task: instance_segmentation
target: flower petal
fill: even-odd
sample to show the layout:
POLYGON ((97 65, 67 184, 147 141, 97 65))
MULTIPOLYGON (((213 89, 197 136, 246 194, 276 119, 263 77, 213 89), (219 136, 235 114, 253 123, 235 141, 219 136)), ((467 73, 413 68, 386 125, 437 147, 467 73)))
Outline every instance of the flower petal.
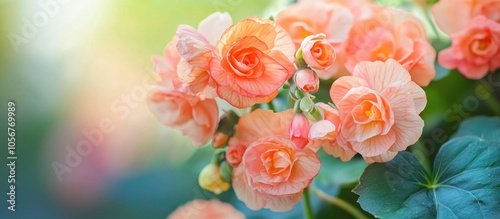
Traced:
POLYGON ((381 135, 375 136, 366 140, 362 142, 352 142, 352 146, 353 150, 359 153, 363 156, 370 157, 380 155, 387 151, 396 141, 396 133, 392 129, 385 135, 381 135))
POLYGON ((353 72, 353 76, 358 76, 365 80, 368 84, 368 86, 376 91, 381 92, 385 88, 390 85, 397 82, 404 83, 410 81, 411 79, 409 72, 395 60, 390 59, 384 62, 380 61, 370 62, 364 61, 357 64, 353 72))
POLYGON ((268 103, 278 95, 277 91, 268 96, 262 97, 246 97, 236 92, 227 86, 218 86, 217 91, 218 96, 223 99, 233 106, 239 108, 243 108, 252 106, 258 103, 262 104, 263 103, 268 103))
POLYGON ((266 205, 266 200, 259 193, 255 191, 249 186, 247 178, 245 174, 245 168, 241 165, 233 170, 232 181, 232 185, 237 198, 245 203, 247 207, 253 210, 258 210, 262 208, 266 205))
POLYGON ((198 32, 202 34, 212 46, 215 46, 217 42, 220 38, 223 32, 232 25, 232 19, 229 13, 227 12, 222 13, 220 12, 215 12, 200 22, 198 26, 198 32))
POLYGON ((412 96, 408 93, 408 89, 406 89, 406 86, 393 86, 388 88, 384 91, 384 95, 390 103, 392 107, 394 114, 394 124, 392 128, 396 136, 396 141, 394 145, 389 149, 392 151, 399 151, 404 150, 410 145, 414 144, 419 138, 422 134, 424 123, 420 116, 417 113, 415 107, 416 106, 412 96))
POLYGON ((342 98, 353 88, 363 86, 368 86, 368 84, 362 79, 357 77, 349 76, 345 76, 337 79, 332 85, 330 91, 330 96, 333 101, 335 104, 339 104, 342 98))

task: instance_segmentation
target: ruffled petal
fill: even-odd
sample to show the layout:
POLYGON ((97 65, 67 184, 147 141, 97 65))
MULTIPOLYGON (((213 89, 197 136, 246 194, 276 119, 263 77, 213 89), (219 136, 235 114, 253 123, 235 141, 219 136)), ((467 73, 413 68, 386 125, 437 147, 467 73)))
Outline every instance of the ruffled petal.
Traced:
POLYGON ((355 68, 353 72, 353 76, 359 77, 363 79, 368 83, 369 87, 379 92, 388 86, 394 83, 404 83, 410 81, 411 79, 409 72, 396 61, 392 59, 390 59, 384 62, 380 61, 370 62, 364 61, 359 63, 355 68))

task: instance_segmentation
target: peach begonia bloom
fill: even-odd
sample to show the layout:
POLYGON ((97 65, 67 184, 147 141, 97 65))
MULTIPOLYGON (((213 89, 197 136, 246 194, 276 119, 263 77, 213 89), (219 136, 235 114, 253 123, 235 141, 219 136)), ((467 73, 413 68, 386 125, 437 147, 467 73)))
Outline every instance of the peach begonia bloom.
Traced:
POLYGON ((288 135, 288 129, 294 115, 291 109, 278 113, 258 109, 240 118, 237 128, 235 137, 230 142, 231 144, 238 143, 248 146, 240 165, 233 170, 232 184, 237 197, 247 205, 250 209, 257 210, 263 208, 268 208, 274 211, 287 211, 293 208, 296 203, 302 198, 302 192, 311 182, 314 177, 318 174, 320 167, 320 160, 314 151, 307 147, 299 151, 296 150, 294 144, 290 139, 288 135))
POLYGON ((186 136, 189 136, 195 146, 202 146, 210 139, 216 130, 219 116, 218 115, 218 106, 214 99, 205 99, 203 100, 199 97, 188 92, 186 87, 182 87, 178 89, 173 89, 163 86, 155 86, 148 100, 148 104, 151 111, 155 114, 159 121, 165 125, 178 129, 186 136))
POLYGON ((201 219, 245 219, 245 217, 242 213, 237 210, 230 204, 222 202, 216 199, 208 200, 196 199, 178 208, 167 217, 167 219, 194 219, 192 218, 201 219))
POLYGON ((309 134, 309 138, 314 142, 312 143, 317 145, 312 147, 317 149, 321 145, 326 153, 339 158, 343 161, 347 161, 351 159, 356 153, 356 152, 346 146, 342 146, 337 143, 337 137, 340 132, 341 127, 341 123, 339 115, 338 110, 333 108, 329 105, 322 103, 315 104, 320 107, 323 111, 324 116, 324 120, 316 122, 312 125, 309 134))
POLYGON ((472 79, 479 79, 485 76, 488 72, 492 72, 500 67, 500 24, 488 19, 481 15, 471 20, 471 23, 462 30, 451 35, 452 43, 451 47, 441 51, 438 56, 438 61, 443 67, 451 69, 456 68, 466 77, 472 79))
POLYGON ((326 35, 322 33, 319 34, 311 35, 307 37, 303 40, 300 48, 302 52, 302 56, 304 60, 312 69, 317 70, 325 70, 332 66, 336 58, 336 54, 334 49, 330 43, 326 41, 326 35))
POLYGON ((200 22, 199 26, 197 30, 190 26, 184 25, 179 25, 176 34, 179 39, 177 44, 177 48, 182 58, 179 63, 177 72, 179 78, 193 93, 198 94, 203 98, 214 98, 216 95, 216 85, 209 72, 210 70, 210 63, 212 59, 214 47, 224 31, 232 24, 232 20, 230 16, 227 12, 223 13, 215 12, 200 22))
POLYGON ((397 9, 385 7, 373 7, 374 15, 368 19, 357 21, 349 33, 349 36, 346 42, 346 54, 347 60, 345 64, 347 69, 352 73, 356 64, 362 61, 385 61, 389 59, 394 59, 409 71, 412 80, 420 86, 427 86, 435 75, 434 60, 437 53, 426 39, 426 32, 422 22, 410 13, 397 9))
POLYGON ((497 23, 500 23, 500 1, 496 0, 440 0, 431 9, 434 16, 437 24, 440 28, 442 30, 449 35, 450 35, 459 31, 466 27, 473 18, 477 16, 482 15, 491 20, 497 23))
POLYGON ((326 35, 326 41, 332 45, 336 52, 336 59, 332 66, 325 70, 317 71, 318 75, 321 79, 326 79, 335 78, 347 73, 344 67, 345 58, 343 52, 343 44, 347 38, 349 31, 354 24, 354 20, 350 10, 346 6, 334 3, 329 3, 322 1, 301 1, 291 5, 287 9, 276 16, 276 22, 284 28, 291 36, 296 48, 299 49, 303 40, 307 37, 311 35, 322 33, 326 35))
POLYGON ((425 93, 422 88, 412 81, 409 72, 395 60, 390 59, 386 61, 362 62, 355 67, 352 76, 344 76, 334 82, 330 91, 330 95, 338 110, 339 117, 341 121, 341 127, 336 140, 341 147, 349 149, 360 154, 369 162, 384 162, 390 160, 400 151, 404 150, 410 145, 414 144, 421 136, 424 123, 419 114, 424 108, 427 102, 425 93))
POLYGON ((292 40, 285 30, 272 21, 255 17, 251 17, 243 20, 235 24, 225 31, 216 47, 215 56, 211 62, 210 73, 217 85, 217 93, 219 97, 225 100, 232 105, 239 108, 249 107, 257 103, 267 103, 277 96, 278 90, 293 74, 295 70, 293 63, 294 59, 294 46, 292 40))

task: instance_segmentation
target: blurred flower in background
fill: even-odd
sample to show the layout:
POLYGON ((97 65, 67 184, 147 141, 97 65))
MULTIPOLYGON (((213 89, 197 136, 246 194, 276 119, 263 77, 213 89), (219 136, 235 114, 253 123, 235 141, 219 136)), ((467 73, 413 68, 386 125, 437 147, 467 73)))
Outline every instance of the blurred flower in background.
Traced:
MULTIPOLYGON (((205 162, 204 157, 188 162, 195 149, 192 143, 178 131, 161 125, 150 112, 145 101, 150 88, 158 79, 153 72, 152 54, 162 54, 166 43, 173 36, 178 25, 182 23, 195 26, 206 16, 216 11, 228 11, 236 20, 255 15, 261 15, 263 11, 275 11, 279 5, 287 5, 286 1, 267 1, 194 0, 184 1, 109 1, 27 0, 21 1, 1 0, 0 5, 0 58, 2 103, 13 99, 17 104, 18 152, 19 156, 17 188, 18 198, 16 218, 107 218, 111 217, 128 218, 164 218, 179 206, 195 198, 210 199, 196 184, 197 172, 205 162), (105 132, 101 129, 102 123, 110 129, 105 132), (185 164, 197 167, 186 168, 185 164)), ((8 218, 6 209, 2 208, 0 218, 8 218)), ((208 154, 209 150, 200 150, 197 154, 208 154)), ((222 109, 228 103, 219 103, 222 109)), ((2 174, 8 170, 2 165, 2 174)))

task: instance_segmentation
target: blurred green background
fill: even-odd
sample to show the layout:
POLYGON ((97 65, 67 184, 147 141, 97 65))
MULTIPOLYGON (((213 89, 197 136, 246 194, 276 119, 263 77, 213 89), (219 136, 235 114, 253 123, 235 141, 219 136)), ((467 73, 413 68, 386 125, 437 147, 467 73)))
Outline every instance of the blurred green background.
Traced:
MULTIPOLYGON (((144 1, 134 0, 84 1, 68 0, 59 2, 55 0, 0 0, 0 106, 0 129, 2 141, 0 175, 2 199, 6 199, 8 170, 6 165, 7 101, 14 100, 17 106, 16 117, 17 159, 16 174, 16 212, 7 212, 7 203, 0 209, 0 218, 164 218, 177 207, 195 198, 210 199, 216 196, 199 188, 197 181, 199 171, 209 162, 212 150, 209 146, 196 151, 189 141, 178 132, 159 124, 147 108, 144 95, 147 87, 143 83, 143 79, 153 77, 151 54, 163 54, 163 49, 172 37, 178 24, 197 25, 203 18, 215 11, 228 11, 235 21, 254 15, 267 17, 285 7, 288 1, 257 0, 154 0, 144 1), (59 180, 52 167, 55 162, 64 163, 69 151, 86 138, 84 133, 97 129, 103 119, 111 121, 115 128, 113 132, 104 134, 102 142, 93 146, 91 153, 59 180), (117 106, 127 111, 116 112, 117 106)), ((476 95, 478 87, 487 86, 499 97, 500 87, 499 73, 493 78, 497 85, 467 80, 456 72, 449 72, 439 67, 438 80, 425 89, 428 96, 428 106, 422 114, 426 123, 423 140, 419 145, 410 147, 410 151, 427 155, 420 157, 423 163, 431 161, 442 141, 432 143, 433 130, 442 129, 447 139, 456 129, 456 122, 477 114, 494 115, 487 104, 488 100, 479 100, 477 107, 464 113, 456 112, 454 106, 467 104, 466 99, 476 95)), ((250 218, 302 218, 302 203, 298 203, 294 211, 283 213, 275 213, 268 210, 251 211, 229 191, 217 197, 232 204, 250 218)), ((341 197, 359 207, 351 190, 356 183, 343 184, 341 179, 340 183, 321 185, 329 194, 341 197)), ((322 218, 352 218, 344 211, 313 198, 314 211, 322 218)), ((384 0, 384 4, 406 7, 412 1, 392 1, 384 0)), ((437 48, 442 48, 449 44, 445 38, 434 42, 437 48)))

